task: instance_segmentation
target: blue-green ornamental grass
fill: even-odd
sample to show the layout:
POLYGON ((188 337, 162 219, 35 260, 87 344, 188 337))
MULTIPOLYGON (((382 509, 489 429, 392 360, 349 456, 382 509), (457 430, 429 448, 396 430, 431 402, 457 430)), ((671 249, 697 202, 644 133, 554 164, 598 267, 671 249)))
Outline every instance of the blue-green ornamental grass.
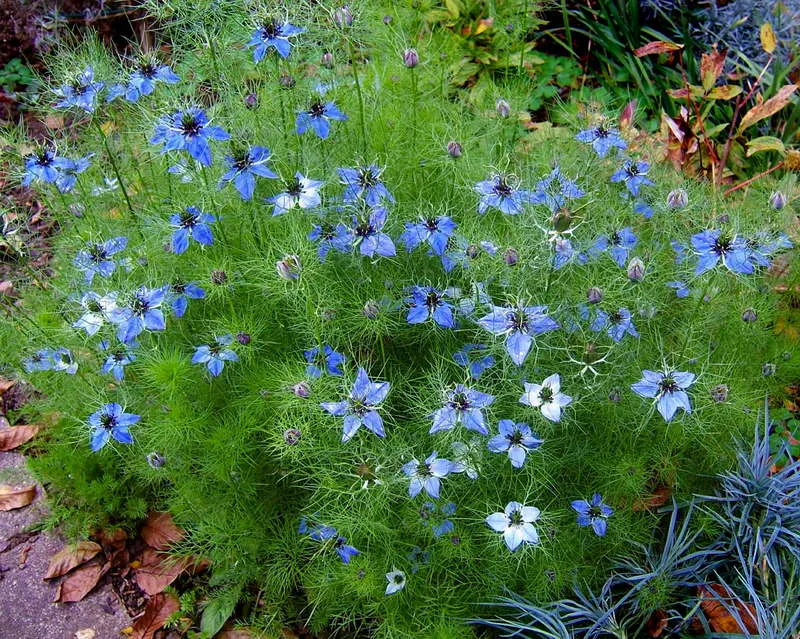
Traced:
POLYGON ((375 637, 470 637, 477 604, 510 590, 536 602, 557 598, 577 584, 601 584, 614 558, 649 540, 659 516, 635 506, 665 484, 679 496, 712 491, 715 474, 734 467, 734 438, 747 432, 764 396, 797 377, 797 358, 775 330, 776 300, 769 265, 792 247, 784 232, 791 209, 769 207, 769 186, 725 201, 701 183, 688 183, 658 162, 658 149, 613 126, 614 104, 595 109, 572 125, 524 132, 515 116, 531 85, 523 70, 485 86, 483 104, 448 97, 448 41, 434 32, 418 37, 420 16, 399 6, 297 2, 277 10, 244 12, 236 2, 172 3, 152 7, 170 31, 172 57, 150 63, 156 74, 124 100, 105 101, 104 88, 133 82, 130 67, 91 41, 52 59, 52 109, 76 121, 48 146, 18 154, 19 179, 38 188, 60 222, 51 282, 27 291, 25 301, 3 325, 3 360, 43 392, 37 408, 60 416, 39 441, 32 467, 49 486, 54 518, 77 535, 117 523, 132 526, 151 509, 169 510, 190 535, 179 551, 211 559, 209 593, 220 601, 260 600, 245 621, 268 630, 299 619, 312 628, 368 631, 375 637), (90 166, 70 174, 71 188, 59 190, 60 158, 89 158, 90 166), (670 206, 667 195, 679 187, 689 194, 684 207, 670 206), (412 45, 419 59, 409 66, 402 53, 412 45), (514 114, 506 118, 494 108, 501 98, 514 114))

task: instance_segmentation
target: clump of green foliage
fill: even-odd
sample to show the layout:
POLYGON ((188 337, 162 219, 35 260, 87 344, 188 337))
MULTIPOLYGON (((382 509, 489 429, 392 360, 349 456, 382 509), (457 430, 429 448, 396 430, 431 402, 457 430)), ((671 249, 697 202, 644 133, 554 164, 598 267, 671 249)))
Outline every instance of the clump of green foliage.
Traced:
MULTIPOLYGON (((60 226, 50 284, 30 289, 1 325, 4 363, 44 391, 39 410, 62 416, 41 441, 31 467, 49 486, 54 512, 77 535, 115 521, 132 525, 152 508, 168 510, 189 533, 182 550, 211 560, 211 628, 255 588, 261 605, 249 613, 248 624, 272 630, 289 621, 380 637, 465 637, 474 631, 460 620, 476 615, 476 604, 509 589, 535 601, 551 601, 576 581, 600 581, 614 557, 649 539, 656 517, 637 505, 666 484, 678 495, 709 491, 713 476, 736 462, 731 442, 749 428, 753 407, 797 374, 797 359, 774 329, 776 294, 763 265, 743 276, 721 265, 699 275, 691 247, 677 264, 673 240, 687 247, 693 234, 720 228, 724 242, 748 237, 748 260, 784 227, 792 206, 769 206, 769 193, 753 189, 740 199, 722 200, 705 184, 685 182, 668 167, 652 166, 638 199, 628 198, 623 184, 608 181, 625 159, 612 153, 601 159, 574 134, 602 126, 597 120, 524 133, 497 97, 520 109, 531 91, 527 74, 492 80, 481 104, 452 99, 448 86, 448 39, 415 37, 420 15, 405 7, 296 1, 270 14, 307 30, 294 36, 286 59, 271 50, 258 64, 244 45, 270 16, 264 7, 245 9, 237 1, 152 4, 173 45, 171 66, 181 81, 157 84, 152 94, 105 103, 101 91, 88 109, 70 107, 74 123, 54 140, 57 157, 92 156, 71 185, 39 184, 60 226), (396 250, 364 256, 363 244, 331 250, 323 262, 308 233, 323 222, 348 225, 368 207, 361 197, 349 205, 337 169, 375 163, 395 202, 383 201, 396 250), (163 116, 198 106, 232 139, 212 142, 209 166, 150 142, 163 116), (538 335, 522 367, 512 363, 504 341, 475 322, 490 311, 495 306, 542 306, 560 328, 538 335), (343 443, 342 421, 320 405, 348 397, 359 369, 392 386, 379 408, 386 437, 361 429, 343 443), (546 193, 545 176, 568 178, 584 193, 524 203, 520 214, 479 213, 475 184, 501 175, 500 187, 546 193), (688 390, 692 409, 666 423, 653 403, 630 390, 645 370, 688 371, 697 378, 688 390), (432 417, 459 383, 496 397, 484 413, 489 437, 457 427, 430 435, 432 417), (435 452, 450 460, 464 443, 478 478, 454 470, 442 480, 441 499, 410 495, 404 464, 435 452), (270 147, 269 167, 283 179, 258 178, 251 201, 220 180, 227 169, 223 156, 254 145, 270 147), (538 541, 511 552, 485 520, 514 500, 539 509, 538 541), (519 469, 486 447, 501 418, 528 423, 543 441, 519 469), (458 225, 447 247, 451 270, 425 244, 408 253, 401 238, 405 225, 446 215, 458 225), (137 307, 132 295, 140 288, 167 290, 165 330, 145 330, 132 341, 119 332, 137 307), (411 286, 444 290, 457 320, 453 327, 407 321, 411 286), (281 193, 296 172, 323 183, 321 205, 274 216, 265 199, 281 193), (556 374, 571 402, 556 423, 519 401, 525 386, 556 374), (177 251, 170 218, 191 206, 212 215, 213 243, 177 251), (332 121, 329 138, 295 134, 295 118, 319 97, 317 83, 349 119, 332 121), (94 453, 89 444, 109 422, 89 426, 89 417, 112 402, 142 419, 130 426, 131 444, 112 438, 94 453), (570 503, 598 492, 614 510, 603 537, 578 524, 570 503), (218 375, 192 360, 199 348, 226 334, 237 337, 224 347, 235 352, 218 375), (327 345, 345 356, 341 375, 311 375, 303 351, 327 345), (606 327, 592 328, 598 309, 611 314, 627 308, 638 333, 614 342, 606 327), (484 343, 495 362, 476 379, 453 356, 466 344, 484 343), (115 267, 87 282, 84 250, 104 262, 95 245, 126 236, 126 246, 107 258, 115 267), (623 229, 638 237, 620 265, 606 253, 594 254, 598 239, 623 229), (120 380, 100 370, 122 338, 135 356, 120 380), (205 291, 179 319, 173 309, 177 283, 194 283, 205 291), (116 313, 83 306, 88 291, 116 295, 116 313), (453 529, 436 537, 428 501, 447 509, 453 529), (405 588, 386 596, 387 573, 405 572, 405 588), (78 328, 87 311, 104 316, 96 334, 78 328), (342 563, 336 536, 360 551, 342 563), (46 371, 31 357, 41 350, 51 359, 46 371), (680 280, 688 294, 679 298, 670 283, 680 280), (336 528, 331 538, 313 524, 336 528)), ((107 86, 126 81, 131 68, 91 41, 50 60, 56 86, 71 85, 88 66, 107 86)), ((46 155, 13 158, 24 176, 46 155)), ((19 131, 4 133, 17 148, 26 145, 19 131)), ((362 217, 354 232, 371 233, 362 217)), ((629 151, 640 161, 650 150, 629 151)))

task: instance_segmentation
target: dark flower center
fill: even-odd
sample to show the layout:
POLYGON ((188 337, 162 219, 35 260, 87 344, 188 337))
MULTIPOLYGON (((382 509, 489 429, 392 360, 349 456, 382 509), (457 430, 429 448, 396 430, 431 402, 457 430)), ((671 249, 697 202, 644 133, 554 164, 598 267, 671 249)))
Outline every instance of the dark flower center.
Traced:
POLYGON ((212 355, 217 356, 219 355, 223 347, 219 344, 213 344, 209 346, 209 350, 212 355))
POLYGON ((639 170, 636 164, 629 164, 626 168, 626 172, 629 176, 634 177, 638 175, 639 175, 639 170))
POLYGON ((512 195, 513 191, 512 187, 508 184, 506 177, 502 176, 498 176, 495 183, 494 188, 495 193, 503 197, 509 197, 512 195))
POLYGON ((286 192, 290 195, 295 197, 301 194, 303 190, 301 183, 299 179, 295 177, 286 182, 286 192))
POLYGON ((678 384, 674 378, 670 376, 665 376, 658 384, 659 388, 662 393, 670 393, 679 390, 680 388, 678 384))
POLYGON ((519 525, 523 523, 522 515, 520 510, 515 510, 510 516, 510 521, 511 525, 519 525))
POLYGON ((43 355, 39 354, 41 353, 37 353, 31 356, 31 361, 35 363, 39 363, 43 361, 44 359, 43 355))
POLYGON ((39 166, 46 167, 51 165, 53 161, 54 157, 50 152, 46 151, 41 151, 36 154, 36 162, 39 166))
POLYGON ((609 318, 612 323, 617 324, 623 321, 623 317, 618 311, 614 311, 609 314, 609 318))
POLYGON ((368 222, 363 222, 356 226, 355 230, 355 234, 360 237, 366 237, 374 234, 375 230, 373 226, 368 222))
POLYGON ((197 119, 197 118, 189 114, 184 114, 181 121, 181 128, 185 136, 198 136, 203 127, 203 126, 197 119))
POLYGON ((93 313, 98 313, 102 311, 102 308, 96 300, 92 300, 86 305, 87 310, 93 313))
POLYGON ((104 261, 108 256, 107 252, 103 246, 99 244, 95 244, 89 248, 89 253, 91 258, 93 262, 98 263, 104 261))
POLYGON ((622 239, 619 232, 615 231, 610 237, 609 240, 611 244, 615 246, 619 246, 621 244, 622 240, 622 239))
POLYGON ((198 223, 198 217, 195 213, 185 210, 180 213, 180 226, 183 228, 191 228, 198 223))
POLYGON ((123 351, 117 351, 112 354, 113 361, 118 362, 123 362, 126 357, 126 353, 123 351))
POLYGON ((372 169, 368 168, 358 168, 358 179, 359 183, 362 187, 366 189, 374 187, 378 184, 379 180, 377 175, 373 174, 372 169))
POLYGON ((601 509, 597 506, 591 505, 588 510, 588 515, 591 519, 595 519, 601 517, 602 515, 601 509))
POLYGON ((425 305, 430 309, 435 309, 440 305, 441 299, 439 295, 436 291, 431 290, 427 295, 425 305))
POLYGON ((281 26, 273 22, 263 24, 261 29, 262 33, 262 37, 265 39, 270 39, 278 37, 282 34, 281 26))
POLYGON ((76 81, 72 85, 73 92, 77 95, 83 95, 86 91, 88 87, 87 85, 81 83, 76 81))
MULTIPOLYGON (((327 222, 323 222, 320 226, 320 237, 324 240, 331 240, 335 238, 335 228, 332 224, 327 222)), ((291 195, 291 191, 286 191, 289 192, 291 195)))
POLYGON ((507 438, 511 445, 520 445, 523 439, 523 436, 521 432, 516 429, 512 434, 508 435, 507 438))
POLYGON ((142 315, 151 308, 149 302, 143 299, 137 295, 134 299, 132 303, 132 310, 135 315, 142 315))
POLYGON ((323 117, 325 114, 325 106, 321 102, 317 101, 311 105, 307 113, 312 117, 323 117))
POLYGON ((552 401, 554 396, 551 387, 545 386, 540 390, 539 395, 540 399, 545 403, 552 401))
POLYGON ((185 293, 186 284, 183 283, 179 281, 175 281, 171 286, 172 291, 178 294, 182 294, 185 293))
POLYGON ((146 78, 151 79, 155 76, 157 69, 153 64, 149 63, 144 63, 140 65, 139 71, 141 75, 146 78))
POLYGON ((437 218, 428 218, 424 223, 427 230, 431 232, 434 232, 438 230, 438 222, 437 218))
POLYGON ((596 136, 600 138, 605 138, 609 136, 610 135, 610 131, 604 127, 600 125, 595 131, 596 136))
POLYGON ((361 417, 365 415, 369 411, 369 407, 361 399, 353 399, 351 402, 351 409, 354 414, 361 417))
POLYGON ((460 411, 464 411, 470 408, 471 404, 465 393, 459 392, 454 394, 450 403, 453 408, 460 411))
POLYGON ((721 256, 726 254, 731 251, 732 245, 732 240, 729 238, 721 236, 716 240, 712 249, 716 254, 721 256))
POLYGON ((243 171, 249 167, 252 163, 249 153, 245 151, 238 151, 233 154, 233 167, 240 171, 243 171))
POLYGON ((397 574, 393 576, 393 582, 398 585, 403 583, 404 579, 403 575, 397 574))
POLYGON ((100 417, 100 423, 103 428, 107 430, 113 428, 116 424, 116 417, 107 413, 103 413, 100 417))
POLYGON ((513 311, 508 313, 507 314, 507 322, 514 331, 527 331, 528 327, 528 318, 524 313, 517 311, 513 311))

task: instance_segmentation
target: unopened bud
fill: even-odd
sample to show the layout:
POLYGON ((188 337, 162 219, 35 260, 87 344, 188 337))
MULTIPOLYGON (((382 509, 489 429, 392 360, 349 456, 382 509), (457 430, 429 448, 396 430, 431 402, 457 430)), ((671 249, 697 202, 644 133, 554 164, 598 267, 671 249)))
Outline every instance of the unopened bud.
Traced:
POLYGON ((592 287, 587 290, 587 301, 591 304, 597 304, 601 302, 603 298, 603 294, 601 289, 597 287, 592 287))
POLYGON ((409 48, 404 50, 403 55, 403 61, 404 65, 408 68, 413 68, 417 66, 419 62, 419 56, 417 51, 413 48, 409 48))
POLYGON ((299 274, 302 268, 299 257, 296 255, 288 255, 276 262, 276 271, 281 278, 290 281, 295 280, 299 278, 299 274))
POLYGON ((213 270, 211 274, 211 282, 217 285, 221 285, 227 282, 227 273, 223 270, 213 270))
POLYGON ((333 11, 333 20, 337 27, 350 27, 353 23, 353 15, 351 10, 347 4, 333 11))
POLYGON ((769 199, 769 203, 772 208, 776 210, 781 210, 786 206, 787 200, 786 195, 779 191, 774 191, 771 195, 769 199))
POLYGON ((617 389, 612 389, 609 394, 608 399, 613 403, 618 403, 621 399, 621 395, 619 390, 617 389))
POLYGON ((243 332, 239 332, 236 336, 237 342, 243 345, 248 345, 251 341, 251 337, 249 333, 243 332))
POLYGON ((519 259, 518 251, 514 247, 509 247, 504 251, 503 255, 503 259, 505 263, 509 266, 514 266, 518 263, 519 259))
POLYGON ((725 384, 719 384, 712 389, 711 394, 712 400, 716 403, 721 403, 727 401, 729 390, 728 386, 725 384))
POLYGON ((683 188, 677 189, 670 192, 667 197, 667 206, 672 209, 684 209, 688 204, 688 193, 683 188))
POLYGON ((465 250, 467 257, 471 259, 475 259, 479 256, 480 252, 479 247, 473 244, 469 244, 465 250))
POLYGON ((292 446, 298 444, 301 439, 302 435, 301 431, 298 429, 292 428, 284 431, 283 436, 286 444, 292 446))
POLYGON ((748 308, 743 312, 742 317, 742 321, 749 323, 757 322, 758 316, 756 312, 753 308, 748 308))
POLYGON ((146 456, 146 460, 149 466, 154 469, 158 469, 163 467, 166 463, 166 459, 164 455, 154 451, 147 454, 146 456))
POLYGON ((645 266, 642 260, 638 257, 634 257, 629 261, 627 269, 627 276, 632 281, 638 282, 643 280, 645 273, 645 266))
POLYGON ((460 143, 456 141, 451 141, 447 143, 447 150, 449 154, 452 158, 457 158, 461 157, 463 151, 462 147, 460 143))
POLYGON ((282 72, 279 77, 279 83, 282 88, 286 89, 290 89, 294 87, 296 83, 295 77, 286 72, 282 72))
POLYGON ((309 384, 304 381, 295 383, 292 387, 292 391, 294 395, 300 398, 309 398, 311 390, 309 384))
POLYGON ((249 109, 255 109, 258 105, 258 98, 256 93, 250 93, 245 96, 243 100, 245 107, 249 109))
POLYGON ((762 366, 762 376, 767 377, 774 375, 777 369, 776 365, 773 363, 764 363, 762 366))
POLYGON ((334 55, 330 52, 324 52, 321 58, 321 63, 323 67, 329 68, 333 68, 334 64, 334 55))
POLYGON ((510 105, 507 100, 502 98, 498 98, 495 105, 497 114, 503 118, 508 118, 511 110, 510 105))
POLYGON ((368 319, 373 320, 377 318, 380 310, 379 306, 375 300, 368 300, 365 304, 362 310, 362 314, 368 319))

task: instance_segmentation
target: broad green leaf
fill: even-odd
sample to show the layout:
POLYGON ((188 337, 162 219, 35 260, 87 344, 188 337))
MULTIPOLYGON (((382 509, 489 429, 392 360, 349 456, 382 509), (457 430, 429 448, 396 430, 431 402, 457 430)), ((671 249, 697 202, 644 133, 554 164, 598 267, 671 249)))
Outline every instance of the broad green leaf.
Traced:
POLYGON ((756 153, 764 151, 776 151, 782 155, 785 155, 785 147, 783 142, 778 138, 770 136, 763 136, 751 140, 747 142, 747 157, 749 157, 756 153))

